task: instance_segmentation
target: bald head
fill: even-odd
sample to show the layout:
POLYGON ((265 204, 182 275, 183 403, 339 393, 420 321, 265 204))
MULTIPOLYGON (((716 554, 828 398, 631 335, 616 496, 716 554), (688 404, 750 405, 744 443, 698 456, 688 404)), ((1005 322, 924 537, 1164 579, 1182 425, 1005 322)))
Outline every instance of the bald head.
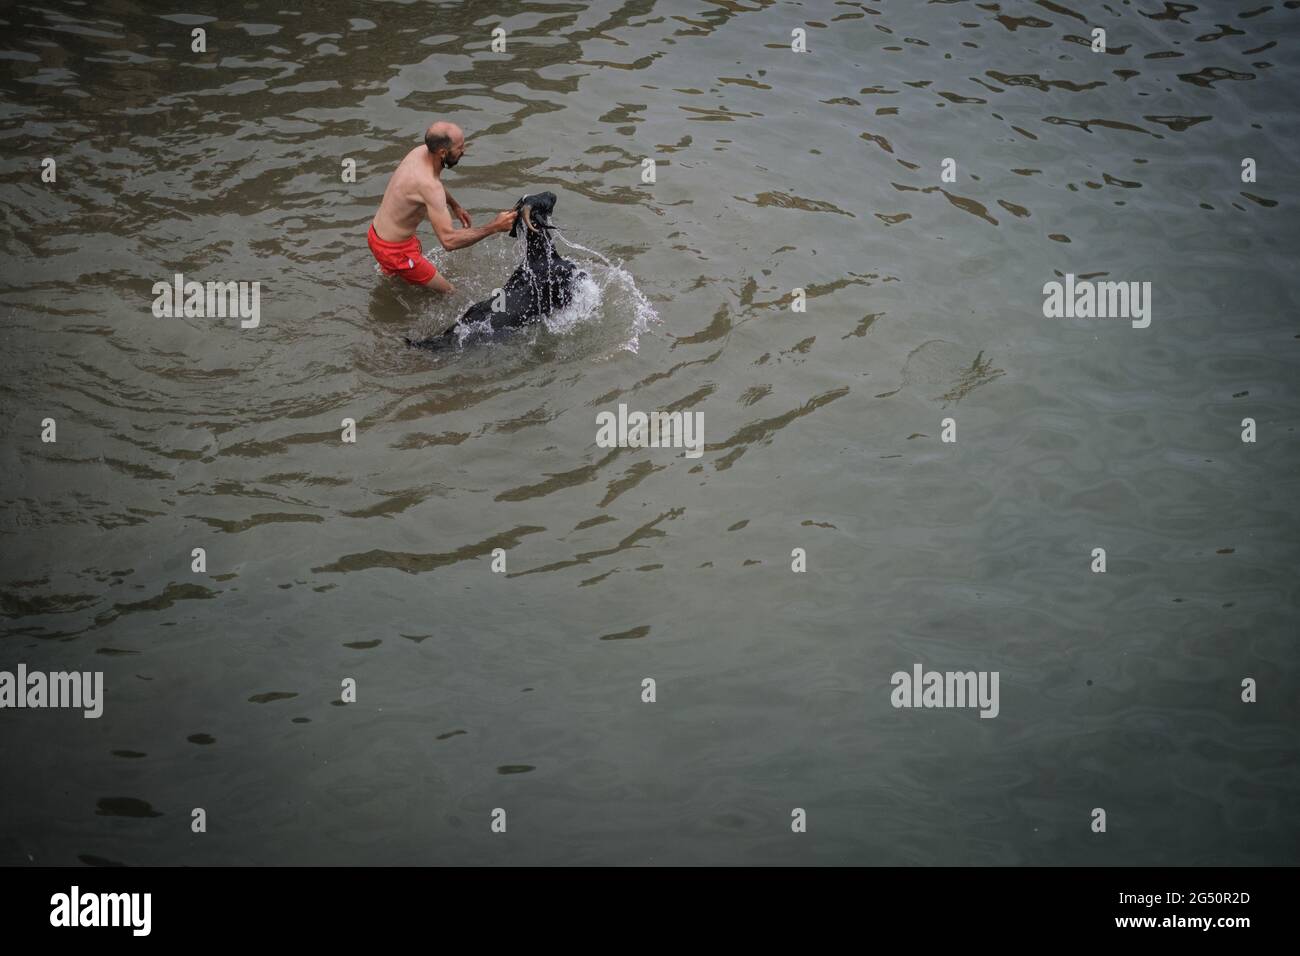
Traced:
POLYGON ((465 149, 463 132, 456 124, 444 121, 437 121, 430 125, 426 131, 425 142, 427 148, 434 158, 435 162, 446 168, 454 167, 462 156, 465 149))
POLYGON ((431 124, 428 128, 425 135, 425 143, 430 152, 436 152, 441 149, 453 150, 463 142, 463 132, 456 124, 445 121, 438 121, 431 124))

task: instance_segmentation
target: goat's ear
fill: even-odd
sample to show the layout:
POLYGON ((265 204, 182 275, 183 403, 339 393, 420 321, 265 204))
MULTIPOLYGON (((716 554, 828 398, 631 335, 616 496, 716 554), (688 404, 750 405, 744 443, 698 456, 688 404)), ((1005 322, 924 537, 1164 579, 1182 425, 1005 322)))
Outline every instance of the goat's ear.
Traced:
MULTIPOLYGON (((513 238, 517 237, 519 225, 521 217, 517 216, 509 232, 509 236, 513 238)), ((514 210, 517 214, 521 212, 525 197, 521 197, 514 206, 514 210)))

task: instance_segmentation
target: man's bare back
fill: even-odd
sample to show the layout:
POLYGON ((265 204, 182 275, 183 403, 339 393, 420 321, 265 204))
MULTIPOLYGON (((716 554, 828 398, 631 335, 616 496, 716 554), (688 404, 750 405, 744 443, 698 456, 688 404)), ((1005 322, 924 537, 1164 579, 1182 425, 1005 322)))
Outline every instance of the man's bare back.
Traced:
POLYGON ((443 186, 440 176, 444 168, 454 167, 466 151, 463 133, 455 124, 439 122, 429 126, 424 145, 410 150, 391 177, 370 228, 369 245, 385 273, 399 275, 407 281, 443 292, 455 292, 454 288, 423 255, 416 233, 422 220, 428 219, 440 244, 448 251, 467 247, 492 234, 509 231, 517 213, 510 211, 500 212, 488 226, 474 227, 468 214, 443 186), (463 227, 458 229, 452 217, 463 227))

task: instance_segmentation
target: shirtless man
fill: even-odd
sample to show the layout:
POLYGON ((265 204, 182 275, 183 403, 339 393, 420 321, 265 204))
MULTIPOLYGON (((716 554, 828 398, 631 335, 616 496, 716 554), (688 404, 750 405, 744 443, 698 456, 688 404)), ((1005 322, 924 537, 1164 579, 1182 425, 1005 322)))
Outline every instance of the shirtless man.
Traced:
POLYGON ((469 215, 445 188, 440 179, 443 170, 455 166, 466 151, 463 131, 453 123, 440 121, 432 124, 426 132, 424 145, 409 152, 392 175, 368 232, 368 245, 384 272, 389 275, 398 275, 408 282, 446 293, 454 293, 455 289, 422 254, 422 248, 415 234, 421 220, 427 216, 442 247, 448 251, 467 247, 494 233, 508 232, 518 214, 512 211, 502 211, 487 226, 473 227, 469 215), (459 230, 453 222, 453 215, 464 228, 459 230))

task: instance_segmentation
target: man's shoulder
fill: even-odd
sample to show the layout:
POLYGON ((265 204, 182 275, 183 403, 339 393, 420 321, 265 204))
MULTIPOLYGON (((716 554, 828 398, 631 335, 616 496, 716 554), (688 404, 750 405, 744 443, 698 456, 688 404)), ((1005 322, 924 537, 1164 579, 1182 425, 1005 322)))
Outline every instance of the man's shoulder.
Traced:
POLYGON ((427 150, 423 145, 409 152, 400 165, 399 170, 404 176, 441 191, 443 188, 427 159, 427 150))
POLYGON ((412 165, 412 174, 413 180, 418 186, 422 194, 429 198, 433 198, 442 201, 445 196, 445 189, 439 178, 428 164, 421 162, 417 159, 412 165))

